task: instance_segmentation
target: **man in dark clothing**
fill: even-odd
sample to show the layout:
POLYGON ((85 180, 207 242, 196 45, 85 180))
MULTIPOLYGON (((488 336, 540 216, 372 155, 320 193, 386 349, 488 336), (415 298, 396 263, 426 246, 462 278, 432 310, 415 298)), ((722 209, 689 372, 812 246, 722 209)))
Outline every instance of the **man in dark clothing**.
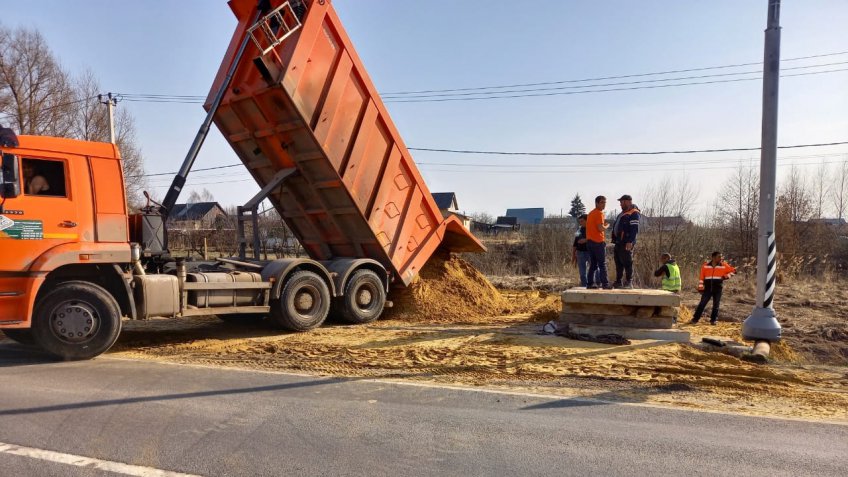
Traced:
POLYGON ((591 256, 587 246, 586 225, 587 215, 584 214, 578 217, 579 228, 574 238, 572 250, 572 263, 577 264, 580 281, 580 287, 587 287, 587 273, 591 260, 591 256))
POLYGON ((639 229, 640 211, 633 203, 631 195, 623 195, 619 200, 622 211, 616 219, 613 228, 612 241, 614 245, 614 259, 616 271, 616 278, 613 284, 613 288, 632 288, 633 266, 633 251, 639 229))
POLYGON ((699 280, 698 291, 703 294, 695 312, 691 323, 698 323, 709 301, 713 300, 710 322, 711 325, 716 325, 723 288, 723 282, 733 276, 736 269, 723 260, 720 252, 716 251, 711 254, 711 260, 704 263, 701 268, 699 280))

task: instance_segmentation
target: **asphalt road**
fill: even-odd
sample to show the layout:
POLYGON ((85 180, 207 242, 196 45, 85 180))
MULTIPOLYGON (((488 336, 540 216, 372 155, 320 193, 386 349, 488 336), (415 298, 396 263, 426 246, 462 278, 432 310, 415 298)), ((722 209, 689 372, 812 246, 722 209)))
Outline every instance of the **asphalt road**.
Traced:
POLYGON ((49 362, 23 347, 4 343, 0 345, 0 467, 3 475, 30 476, 172 475, 160 471, 212 476, 259 475, 555 475, 844 475, 848 447, 848 426, 686 411, 659 408, 397 384, 364 380, 303 377, 283 374, 205 368, 103 358, 87 362, 49 362))

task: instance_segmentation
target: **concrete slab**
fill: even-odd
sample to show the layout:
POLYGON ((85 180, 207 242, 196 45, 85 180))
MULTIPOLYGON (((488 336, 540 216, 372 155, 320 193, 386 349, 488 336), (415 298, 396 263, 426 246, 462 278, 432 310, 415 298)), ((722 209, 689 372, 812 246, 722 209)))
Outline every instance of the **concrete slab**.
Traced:
POLYGON ((656 317, 640 318, 633 316, 620 316, 593 314, 585 314, 569 313, 563 312, 557 321, 561 324, 569 324, 574 323, 591 325, 612 326, 619 326, 633 328, 662 329, 671 329, 673 326, 673 318, 669 317, 656 317))
POLYGON ((607 334, 616 334, 624 337, 628 339, 650 339, 666 341, 686 343, 690 342, 690 334, 688 331, 676 329, 643 329, 614 326, 608 326, 577 324, 568 324, 570 333, 581 334, 586 334, 592 336, 597 336, 607 334))
POLYGON ((561 298, 563 303, 615 305, 640 306, 679 307, 680 303, 680 296, 673 293, 661 290, 644 289, 604 290, 591 290, 580 288, 575 288, 563 292, 561 298))

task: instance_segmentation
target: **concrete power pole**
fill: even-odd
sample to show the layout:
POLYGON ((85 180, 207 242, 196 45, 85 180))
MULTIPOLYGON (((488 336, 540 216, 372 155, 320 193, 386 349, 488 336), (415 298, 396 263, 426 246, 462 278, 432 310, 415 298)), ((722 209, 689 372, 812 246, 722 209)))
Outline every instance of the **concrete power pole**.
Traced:
POLYGON ((780 8, 780 0, 768 0, 768 18, 765 33, 765 44, 763 90, 759 220, 757 268, 757 301, 752 313, 744 322, 742 328, 743 338, 747 340, 772 342, 781 340, 781 327, 776 318, 773 303, 776 281, 776 253, 775 228, 777 131, 778 127, 778 100, 780 57, 780 40, 781 30, 779 22, 780 8))
POLYGON ((101 94, 97 96, 101 104, 107 105, 108 109, 108 117, 110 128, 110 142, 114 144, 116 143, 114 123, 114 108, 117 104, 117 97, 113 97, 113 95, 110 91, 105 97, 101 94))

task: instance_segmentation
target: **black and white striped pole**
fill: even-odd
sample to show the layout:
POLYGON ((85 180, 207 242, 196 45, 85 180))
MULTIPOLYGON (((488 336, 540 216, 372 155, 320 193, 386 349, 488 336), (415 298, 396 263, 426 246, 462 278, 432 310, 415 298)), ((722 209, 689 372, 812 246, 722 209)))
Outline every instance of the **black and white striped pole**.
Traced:
POLYGON ((744 339, 762 342, 773 342, 781 339, 781 328, 774 311, 773 302, 776 280, 776 245, 775 241, 776 171, 780 45, 780 0, 768 0, 768 17, 765 41, 761 154, 759 220, 757 270, 757 301, 752 313, 743 323, 742 334, 744 339))

